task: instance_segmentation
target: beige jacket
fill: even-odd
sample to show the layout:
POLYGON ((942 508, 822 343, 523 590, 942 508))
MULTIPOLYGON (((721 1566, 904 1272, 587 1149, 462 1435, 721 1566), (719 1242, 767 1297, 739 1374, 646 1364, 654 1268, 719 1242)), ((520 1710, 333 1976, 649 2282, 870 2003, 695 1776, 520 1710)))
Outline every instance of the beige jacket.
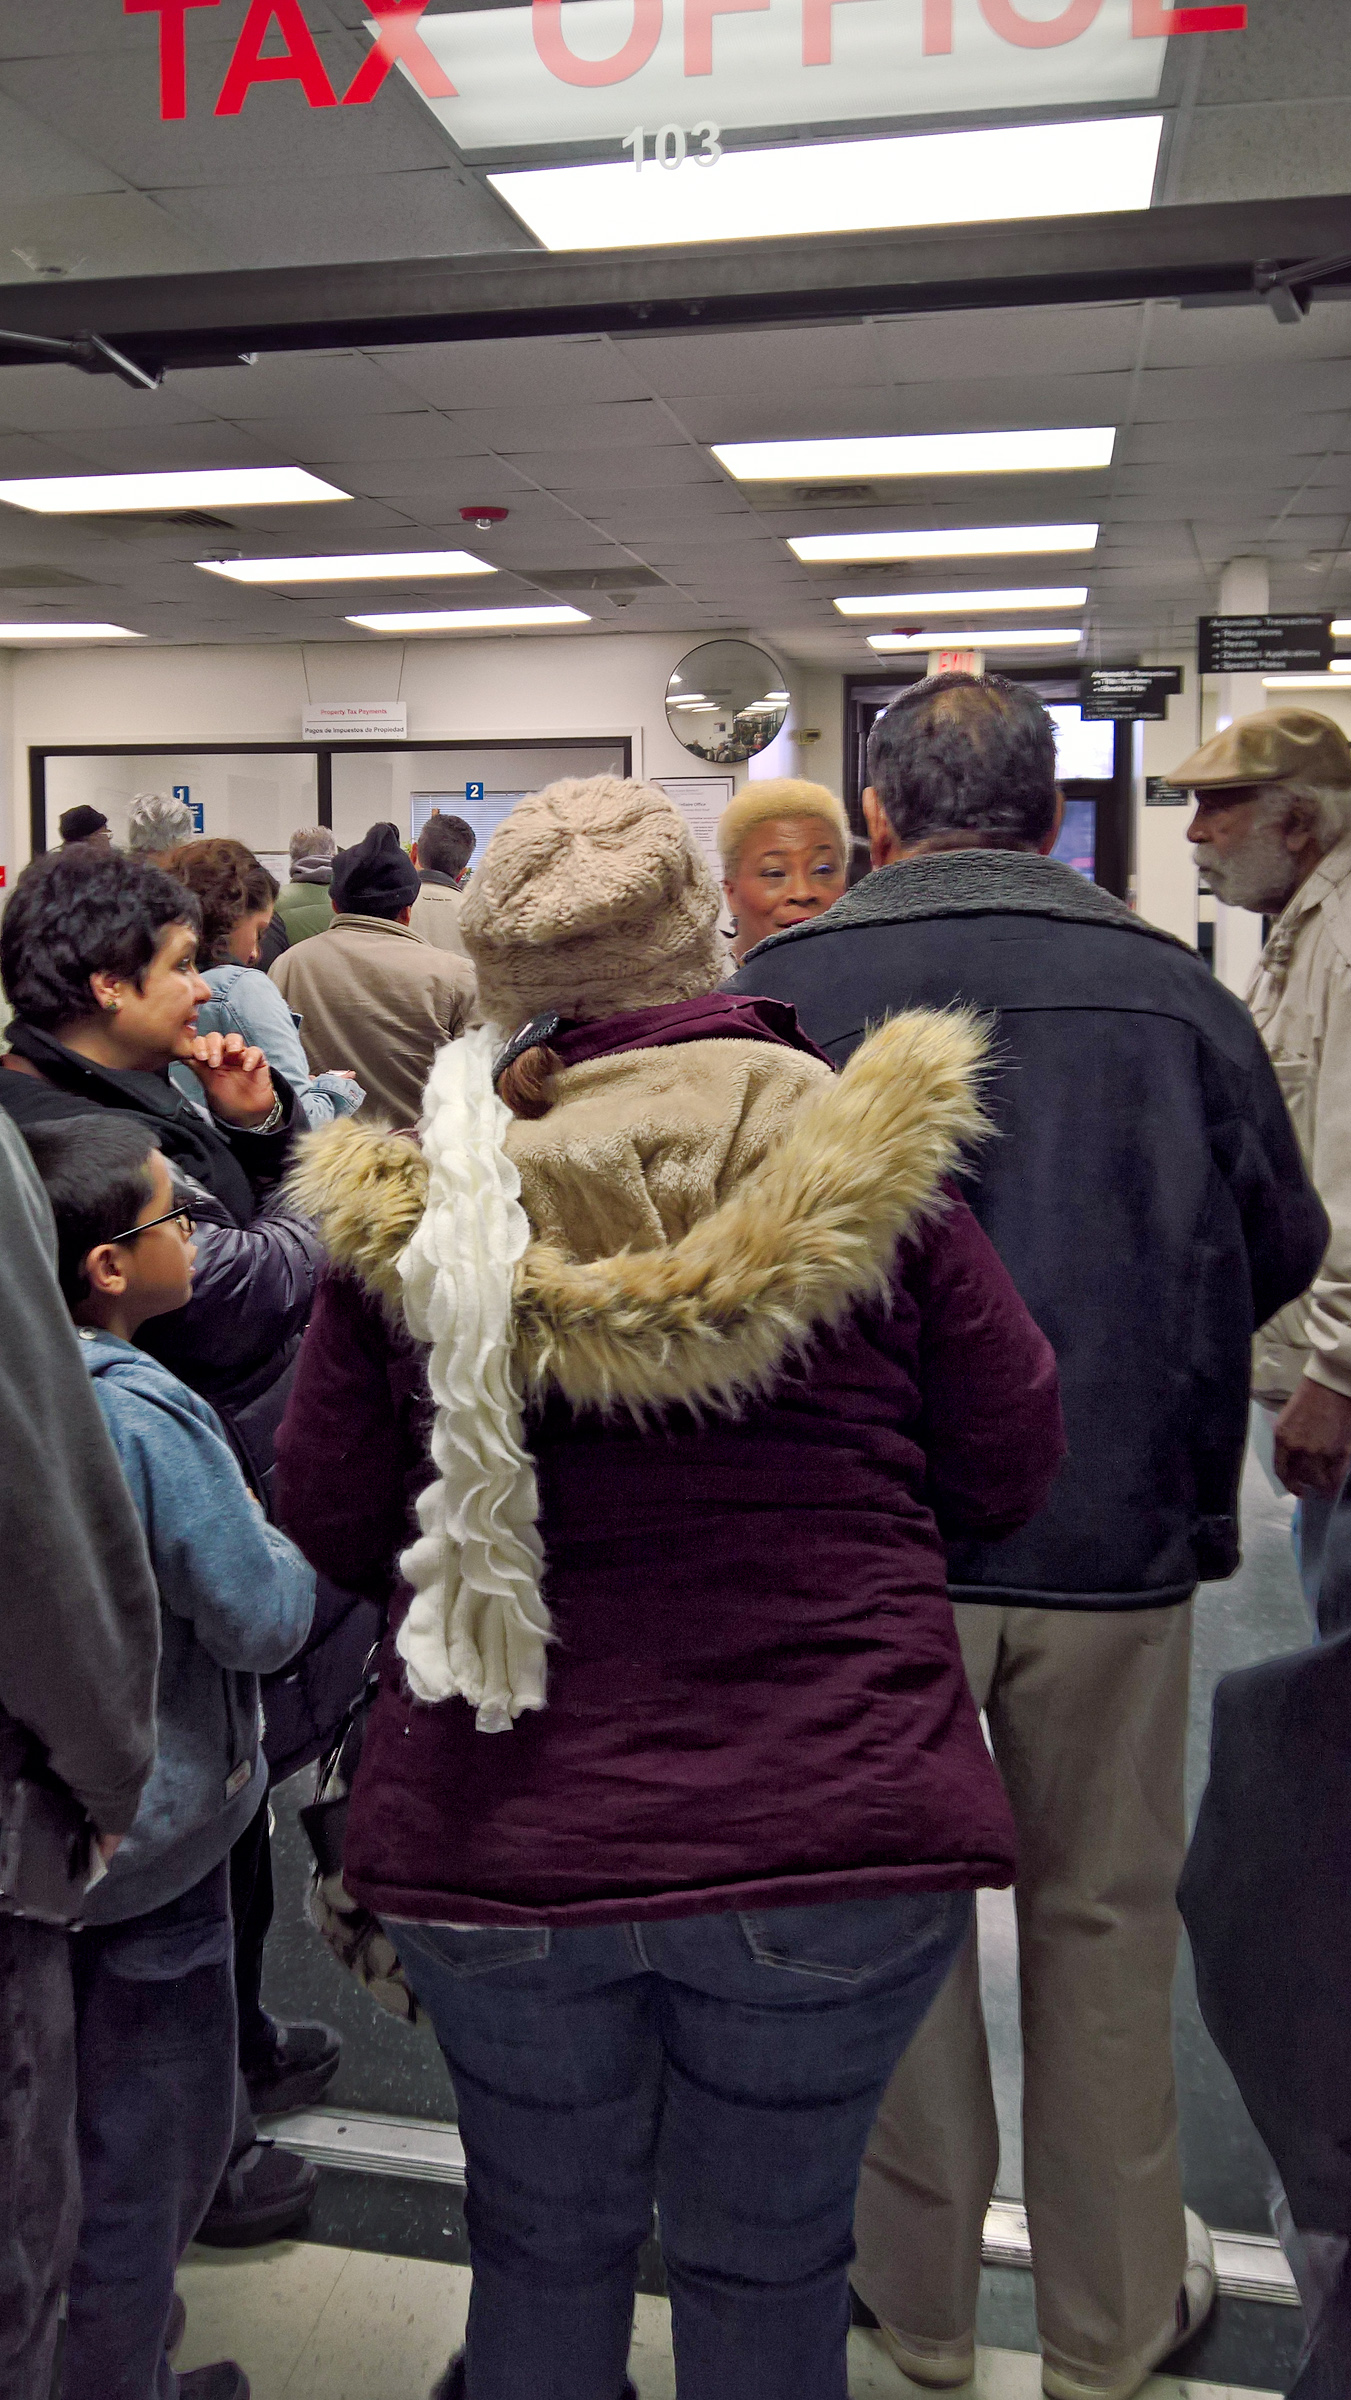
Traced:
POLYGON ((1310 1175, 1331 1221, 1331 1236, 1324 1262, 1310 1290, 1259 1331, 1254 1347, 1254 1393, 1263 1402, 1284 1403, 1304 1376, 1351 1398, 1351 834, 1338 843, 1290 901, 1272 930, 1248 994, 1249 1004, 1278 1075, 1310 1175))
POLYGON ((460 931, 460 918, 464 894, 448 885, 424 882, 419 897, 413 905, 410 918, 411 929, 430 945, 443 951, 467 959, 468 955, 460 931))
POLYGON ((410 928, 380 917, 342 914, 323 932, 281 954, 269 972, 299 1018, 301 1039, 313 1073, 352 1067, 367 1093, 366 1112, 402 1127, 417 1124, 423 1089, 438 1047, 463 1032, 473 1010, 476 983, 469 963, 435 949, 410 928))

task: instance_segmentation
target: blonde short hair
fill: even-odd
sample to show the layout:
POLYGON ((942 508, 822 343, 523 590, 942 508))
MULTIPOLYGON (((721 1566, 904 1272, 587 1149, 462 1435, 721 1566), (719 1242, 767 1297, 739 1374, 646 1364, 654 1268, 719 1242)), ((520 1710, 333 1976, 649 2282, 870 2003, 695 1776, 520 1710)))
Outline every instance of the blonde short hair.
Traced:
POLYGON ((750 781, 736 794, 723 813, 718 826, 718 843, 725 876, 734 875, 744 838, 754 825, 779 818, 813 818, 827 826, 837 847, 842 865, 847 864, 851 848, 851 832, 842 802, 823 785, 801 778, 779 778, 750 781))

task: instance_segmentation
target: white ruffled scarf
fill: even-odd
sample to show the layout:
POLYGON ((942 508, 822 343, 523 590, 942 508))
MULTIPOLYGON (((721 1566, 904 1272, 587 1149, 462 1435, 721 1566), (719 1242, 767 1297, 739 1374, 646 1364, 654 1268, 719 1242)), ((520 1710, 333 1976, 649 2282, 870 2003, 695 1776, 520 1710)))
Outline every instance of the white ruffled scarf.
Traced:
POLYGON ((430 1171, 427 1207, 399 1263, 406 1319, 414 1336, 431 1344, 429 1379, 436 1412, 430 1450, 438 1473, 416 1504, 421 1534, 399 1563, 415 1595, 395 1642, 415 1697, 431 1703, 460 1696, 474 1707, 479 1732, 508 1731, 519 1714, 544 1707, 550 1617, 541 1595, 543 1551, 537 1528, 538 1496, 534 1466, 524 1446, 522 1408, 512 1362, 513 1273, 531 1238, 518 1178, 503 1145, 511 1115, 493 1087, 492 1068, 501 1037, 482 1027, 442 1047, 427 1086, 420 1137, 430 1171))

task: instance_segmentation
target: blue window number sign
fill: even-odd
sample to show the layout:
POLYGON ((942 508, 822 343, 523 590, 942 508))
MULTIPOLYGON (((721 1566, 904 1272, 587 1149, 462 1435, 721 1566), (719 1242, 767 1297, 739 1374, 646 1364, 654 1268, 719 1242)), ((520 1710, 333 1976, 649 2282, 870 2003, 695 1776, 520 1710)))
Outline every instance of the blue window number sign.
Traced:
POLYGON ((465 798, 467 802, 483 802, 485 795, 485 787, 482 781, 476 782, 467 782, 465 786, 465 798))
POLYGON ((192 800, 189 785, 172 786, 173 797, 182 802, 189 808, 193 833, 200 836, 204 833, 204 802, 192 800))

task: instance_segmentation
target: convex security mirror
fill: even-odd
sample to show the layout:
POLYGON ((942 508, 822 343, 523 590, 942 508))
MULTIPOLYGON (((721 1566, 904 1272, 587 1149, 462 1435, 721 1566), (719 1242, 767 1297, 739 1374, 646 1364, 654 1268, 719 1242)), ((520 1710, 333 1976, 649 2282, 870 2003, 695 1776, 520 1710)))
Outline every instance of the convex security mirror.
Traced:
POLYGON ((665 708, 671 730, 686 749, 706 761, 722 764, 740 763, 760 752, 778 736, 787 715, 789 696, 780 670, 766 652, 747 642, 731 639, 704 643, 685 655, 669 679, 665 708))

